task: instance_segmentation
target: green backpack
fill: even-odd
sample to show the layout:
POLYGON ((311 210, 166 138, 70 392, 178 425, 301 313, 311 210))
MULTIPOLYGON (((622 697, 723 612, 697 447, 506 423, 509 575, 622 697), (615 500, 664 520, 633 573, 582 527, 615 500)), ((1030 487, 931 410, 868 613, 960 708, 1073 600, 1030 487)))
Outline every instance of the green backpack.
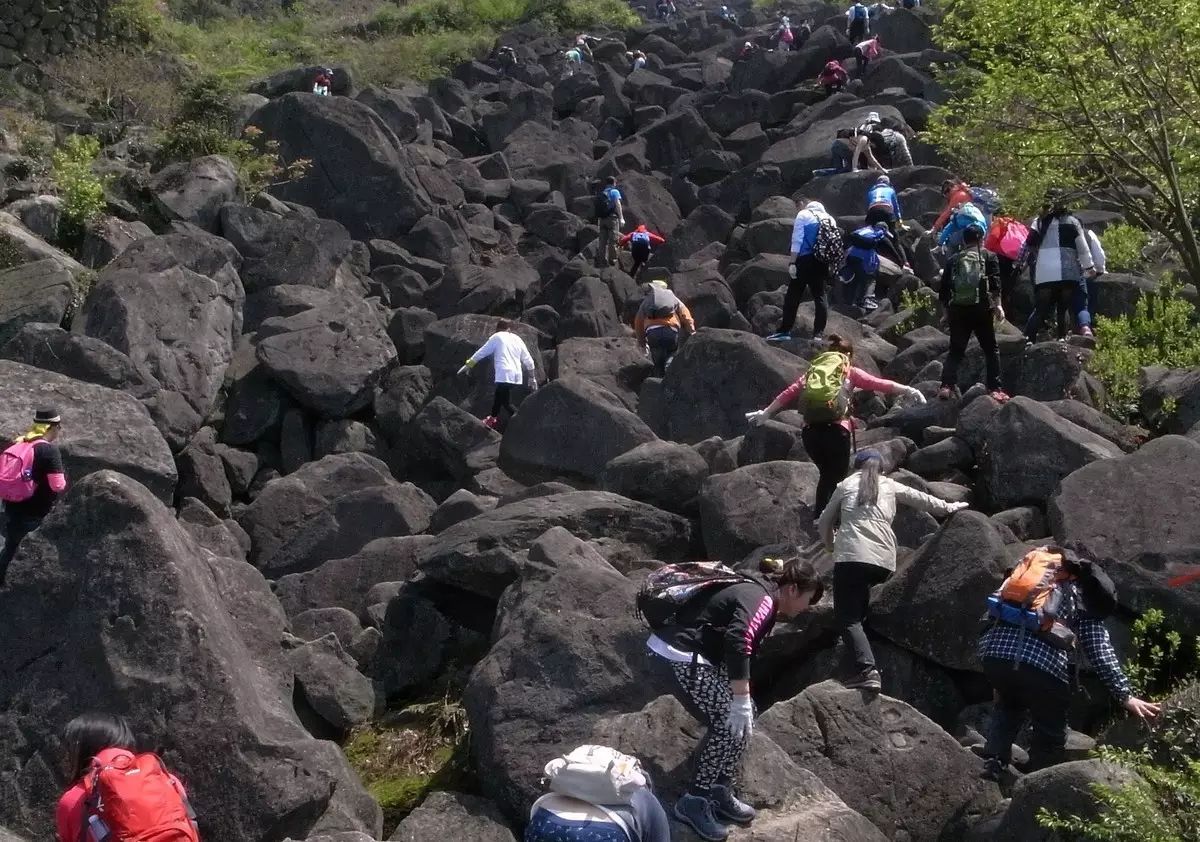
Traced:
POLYGON ((850 368, 850 358, 844 354, 834 351, 829 351, 816 356, 812 361, 807 373, 805 387, 803 392, 804 418, 808 423, 824 423, 841 421, 849 415, 851 389, 846 378, 850 368))
POLYGON ((954 256, 950 274, 951 286, 951 305, 976 305, 980 303, 980 285, 985 273, 985 261, 980 249, 967 249, 954 256))

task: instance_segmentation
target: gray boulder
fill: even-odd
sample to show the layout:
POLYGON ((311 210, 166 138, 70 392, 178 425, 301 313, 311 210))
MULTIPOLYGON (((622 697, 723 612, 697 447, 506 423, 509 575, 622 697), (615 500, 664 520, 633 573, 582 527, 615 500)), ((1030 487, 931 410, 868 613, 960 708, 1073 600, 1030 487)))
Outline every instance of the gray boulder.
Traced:
POLYGON ((180 221, 193 224, 203 230, 214 233, 218 230, 218 221, 221 207, 239 197, 239 180, 237 170, 231 162, 223 156, 211 155, 170 165, 156 174, 149 185, 158 211, 169 221, 180 221))
POLYGON ((644 443, 610 460, 605 466, 597 481, 600 488, 674 512, 685 514, 695 512, 696 497, 709 473, 708 463, 693 448, 676 443, 656 440, 644 443))
POLYGON ((47 371, 55 372, 80 381, 126 392, 138 399, 150 398, 162 389, 156 379, 127 356, 101 340, 68 332, 55 324, 33 323, 26 325, 16 332, 0 350, 0 357, 47 371))
POLYGON ((39 323, 60 324, 71 310, 76 294, 75 278, 62 263, 53 259, 45 259, 22 265, 0 272, 0 344, 7 342, 26 324, 39 323))
POLYGON ((390 842, 429 842, 452 839, 464 842, 515 842, 515 838, 503 816, 490 801, 474 796, 451 792, 433 792, 411 813, 405 818, 388 838, 390 842))
POLYGON ((711 476, 703 484, 699 500, 701 524, 705 546, 711 558, 737 562, 759 547, 776 543, 785 543, 795 546, 806 546, 817 538, 812 508, 819 472, 814 464, 786 461, 776 461, 746 466, 730 472, 711 476))
POLYGON ((1098 818, 1105 809, 1096 798, 1093 788, 1098 785, 1114 789, 1130 786, 1140 781, 1137 775, 1121 767, 1098 760, 1082 760, 1051 766, 1020 778, 1013 789, 1011 802, 991 838, 996 842, 1058 842, 1062 837, 1058 832, 1043 828, 1036 817, 1040 809, 1048 809, 1062 816, 1076 815, 1088 819, 1098 818))
POLYGON ((344 650, 336 635, 331 633, 297 647, 287 653, 288 664, 294 672, 297 688, 307 704, 334 733, 342 734, 369 721, 374 712, 375 696, 371 681, 360 673, 354 660, 344 650))

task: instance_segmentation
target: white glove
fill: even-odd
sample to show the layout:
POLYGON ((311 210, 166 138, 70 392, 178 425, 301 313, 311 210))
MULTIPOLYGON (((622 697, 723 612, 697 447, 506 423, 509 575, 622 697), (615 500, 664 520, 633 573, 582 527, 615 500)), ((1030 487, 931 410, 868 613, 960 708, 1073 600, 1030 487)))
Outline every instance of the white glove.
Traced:
POLYGON ((788 269, 788 273, 790 278, 794 280, 797 276, 797 272, 795 262, 789 264, 788 269))
POLYGON ((532 391, 536 391, 539 387, 539 382, 533 377, 529 377, 528 382, 528 388, 532 391))
POLYGON ((969 502, 954 502, 949 504, 950 512, 953 513, 965 509, 969 508, 969 502))
POLYGON ((753 701, 750 695, 734 695, 726 723, 734 739, 744 743, 749 741, 753 733, 754 717, 753 701))
POLYGON ((471 369, 466 365, 457 370, 457 375, 460 376, 467 374, 471 369))
POLYGON ((902 386, 899 393, 905 403, 911 405, 922 405, 926 403, 926 397, 917 389, 910 386, 902 386))
POLYGON ((745 413, 745 417, 750 424, 759 424, 768 419, 765 412, 765 410, 756 410, 745 413))

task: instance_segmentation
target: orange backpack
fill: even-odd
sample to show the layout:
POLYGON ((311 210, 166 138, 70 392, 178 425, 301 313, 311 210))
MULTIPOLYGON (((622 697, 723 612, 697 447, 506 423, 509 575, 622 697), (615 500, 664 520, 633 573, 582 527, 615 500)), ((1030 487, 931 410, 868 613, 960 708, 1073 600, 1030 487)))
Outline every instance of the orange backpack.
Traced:
POLYGON ((107 830, 109 842, 199 842, 193 811, 183 793, 158 756, 151 753, 139 754, 121 753, 102 764, 96 760, 83 783, 86 792, 84 818, 81 839, 90 841, 89 823, 96 816, 107 830))
POLYGON ((1063 553, 1052 547, 1042 547, 1031 551, 1024 556, 1001 586, 998 592, 1000 599, 1035 614, 1042 631, 1049 631, 1058 617, 1062 599, 1061 585, 1076 578, 1067 567, 1063 553))

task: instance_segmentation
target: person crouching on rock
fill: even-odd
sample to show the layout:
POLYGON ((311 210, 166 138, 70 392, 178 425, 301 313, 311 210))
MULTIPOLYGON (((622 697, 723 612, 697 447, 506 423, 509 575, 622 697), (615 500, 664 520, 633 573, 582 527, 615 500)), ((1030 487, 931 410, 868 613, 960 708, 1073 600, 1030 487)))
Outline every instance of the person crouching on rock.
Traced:
POLYGON ((951 503, 921 492, 881 475, 883 467, 882 456, 876 450, 863 450, 856 454, 854 462, 856 472, 837 485, 818 522, 818 530, 823 543, 834 559, 834 607, 836 627, 855 657, 857 673, 842 683, 847 689, 881 690, 881 676, 863 626, 868 613, 871 587, 887 580, 896 569, 897 543, 892 526, 897 502, 936 515, 948 515, 968 506, 965 502, 951 503))
POLYGON ((648 638, 647 647, 673 672, 681 702, 708 729, 697 750, 693 781, 674 807, 674 814, 705 840, 720 842, 729 836, 725 822, 748 825, 756 816, 754 808, 735 797, 736 776, 752 735, 755 711, 750 688, 750 664, 762 641, 768 636, 778 616, 790 620, 820 600, 824 588, 811 562, 794 559, 764 559, 757 575, 714 576, 709 585, 698 585, 695 595, 678 605, 671 618, 648 638))
POLYGON ((39 526, 66 489, 67 485, 61 450, 55 442, 61 432, 61 418, 55 409, 48 408, 35 411, 32 427, 0 455, 0 499, 4 500, 5 522, 5 543, 0 558, 0 585, 22 539, 39 526))
POLYGON ((651 282, 634 320, 634 332, 642 351, 649 354, 654 365, 656 376, 663 377, 667 365, 677 349, 680 331, 690 336, 695 330, 694 321, 689 310, 668 287, 666 281, 656 280, 651 282))
POLYGON ((520 336, 510 330, 511 324, 508 320, 502 319, 497 322, 497 331, 466 362, 458 371, 457 375, 465 375, 481 360, 491 357, 493 361, 495 390, 491 413, 482 422, 491 429, 498 429, 501 409, 507 410, 510 416, 516 412, 510 400, 513 387, 522 384, 523 372, 528 372, 528 386, 531 391, 536 390, 538 385, 535 375, 535 364, 526 345, 520 336))
POLYGON ((761 423, 798 399, 805 418, 802 439, 805 450, 820 471, 813 508, 815 518, 822 513, 840 481, 845 478, 850 461, 853 424, 851 398, 855 388, 882 393, 903 395, 916 403, 925 403, 924 395, 915 388, 874 376, 862 369, 852 365, 853 345, 849 340, 831 334, 828 339, 828 350, 814 357, 807 372, 777 396, 767 408, 747 413, 747 421, 761 423))
POLYGON ((849 81, 848 73, 837 60, 829 60, 818 78, 818 83, 824 90, 826 97, 842 91, 849 81))

